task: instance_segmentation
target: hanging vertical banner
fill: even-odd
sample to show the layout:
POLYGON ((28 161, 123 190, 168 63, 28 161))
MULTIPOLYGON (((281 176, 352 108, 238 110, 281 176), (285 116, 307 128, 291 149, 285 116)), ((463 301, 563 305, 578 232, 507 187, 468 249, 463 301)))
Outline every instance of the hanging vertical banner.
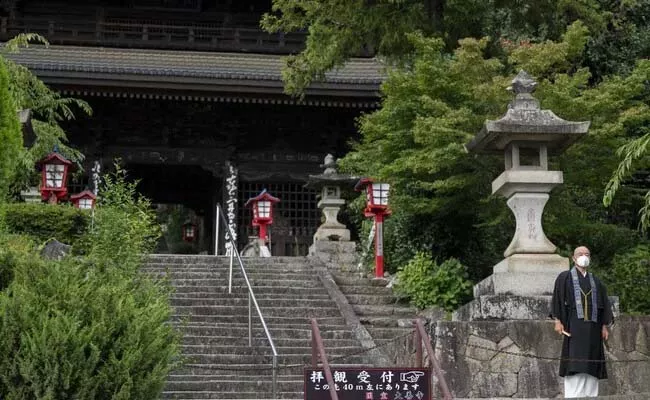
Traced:
POLYGON ((232 251, 232 245, 229 231, 233 233, 232 241, 237 243, 237 228, 236 217, 238 197, 238 172, 234 165, 230 162, 226 162, 226 168, 225 191, 226 197, 225 214, 229 229, 225 229, 225 240, 226 255, 230 255, 232 251))
MULTIPOLYGON (((431 400, 432 396, 431 387, 431 370, 424 368, 412 368, 338 368, 332 369, 333 380, 339 400, 431 400)), ((304 400, 330 400, 330 388, 322 368, 308 368, 304 369, 304 400)))
POLYGON ((101 165, 99 161, 95 159, 93 166, 91 170, 92 172, 93 194, 98 197, 99 186, 101 182, 101 165))

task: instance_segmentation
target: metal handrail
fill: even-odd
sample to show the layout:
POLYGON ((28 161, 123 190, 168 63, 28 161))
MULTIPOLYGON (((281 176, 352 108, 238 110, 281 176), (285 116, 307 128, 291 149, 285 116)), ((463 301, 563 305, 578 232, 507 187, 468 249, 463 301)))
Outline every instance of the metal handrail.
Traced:
MULTIPOLYGON (((220 205, 217 205, 216 209, 217 215, 217 229, 216 236, 219 237, 218 222, 220 219, 227 231, 226 240, 230 242, 231 247, 230 256, 229 283, 229 294, 232 294, 232 287, 233 265, 234 258, 236 257, 248 289, 248 323, 249 347, 252 347, 252 305, 254 305, 268 341, 273 352, 272 367, 272 398, 277 399, 277 382, 278 354, 269 330, 255 296, 234 239, 234 234, 231 228, 228 224, 220 205)), ((215 240, 215 255, 218 255, 218 240, 215 240)))
POLYGON ((425 331, 423 323, 419 318, 414 321, 415 325, 414 335, 416 351, 416 363, 419 368, 423 367, 423 351, 422 344, 424 340, 425 348, 429 356, 428 360, 432 367, 434 373, 438 380, 438 385, 442 393, 444 400, 450 400, 453 398, 443 374, 442 370, 435 356, 431 343, 429 335, 425 331))
POLYGON ((330 398, 332 400, 338 400, 338 394, 337 394, 331 370, 325 351, 323 342, 316 319, 312 318, 311 320, 312 348, 312 367, 318 367, 318 357, 320 356, 321 363, 322 363, 325 376, 329 386, 330 398))

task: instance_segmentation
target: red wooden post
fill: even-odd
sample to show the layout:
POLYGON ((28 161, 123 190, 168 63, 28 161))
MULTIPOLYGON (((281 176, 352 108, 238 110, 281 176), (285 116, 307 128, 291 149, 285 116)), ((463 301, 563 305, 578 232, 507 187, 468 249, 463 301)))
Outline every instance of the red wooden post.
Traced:
POLYGON ((416 365, 419 369, 423 367, 423 357, 422 338, 418 329, 416 329, 418 328, 414 329, 414 343, 416 351, 416 365))
POLYGON ((267 235, 267 224, 265 223, 260 223, 259 226, 259 238, 265 242, 263 243, 266 243, 268 238, 267 235))
POLYGON ((379 213, 375 215, 375 225, 376 229, 375 238, 375 262, 376 266, 375 271, 375 276, 378 278, 384 278, 384 266, 383 243, 383 224, 384 214, 379 213))
POLYGON ((333 377, 325 352, 323 343, 318 326, 316 319, 311 319, 312 332, 312 336, 315 340, 321 360, 326 380, 328 382, 330 395, 331 400, 338 400, 338 395, 336 391, 333 377))
POLYGON ((416 329, 419 333, 420 338, 423 339, 425 347, 429 356, 429 364, 431 364, 434 373, 438 379, 438 385, 442 393, 444 400, 452 400, 452 396, 448 386, 441 368, 438 362, 433 349, 431 345, 430 336, 425 332, 424 326, 421 320, 417 319, 415 321, 416 329))

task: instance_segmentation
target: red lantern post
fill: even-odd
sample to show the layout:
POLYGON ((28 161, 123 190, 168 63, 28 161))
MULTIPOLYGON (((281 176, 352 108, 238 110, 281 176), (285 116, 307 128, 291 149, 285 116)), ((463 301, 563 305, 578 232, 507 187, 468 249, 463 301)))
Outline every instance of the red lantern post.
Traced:
POLYGON ((84 190, 83 192, 76 194, 70 196, 70 200, 76 208, 83 209, 93 209, 96 201, 96 196, 92 192, 88 190, 84 190))
POLYGON ((388 207, 388 200, 390 185, 386 183, 374 183, 370 178, 362 178, 355 186, 355 191, 361 191, 365 189, 366 193, 367 205, 364 211, 365 217, 374 217, 375 227, 375 278, 383 278, 384 274, 383 237, 383 220, 392 213, 388 207))
POLYGON ((37 163, 37 166, 41 169, 42 179, 40 191, 42 200, 50 203, 55 204, 67 195, 67 182, 69 169, 72 163, 55 150, 37 163))
POLYGON ((281 201, 280 199, 271 195, 264 189, 258 196, 251 198, 245 203, 245 207, 251 207, 253 211, 253 216, 252 225, 259 227, 259 237, 265 244, 268 240, 267 233, 267 226, 273 223, 273 204, 281 201))

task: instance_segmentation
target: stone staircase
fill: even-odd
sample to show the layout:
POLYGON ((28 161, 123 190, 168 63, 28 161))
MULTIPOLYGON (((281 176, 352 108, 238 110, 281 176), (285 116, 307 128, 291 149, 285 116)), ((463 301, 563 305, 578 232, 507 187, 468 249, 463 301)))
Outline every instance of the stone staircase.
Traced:
MULTIPOLYGON (((234 269, 232 295, 228 294, 228 276, 229 262, 227 257, 154 255, 149 258, 142 271, 158 275, 167 275, 175 291, 171 299, 175 311, 172 321, 183 332, 182 351, 185 362, 183 367, 170 375, 162 399, 188 400, 193 399, 260 399, 271 398, 272 352, 256 313, 253 308, 253 347, 248 347, 248 291, 237 263, 234 269)), ((301 257, 274 257, 265 259, 253 258, 244 260, 249 279, 278 351, 278 399, 302 399, 303 383, 302 374, 303 366, 311 364, 311 347, 309 318, 317 318, 329 359, 349 356, 333 364, 357 365, 367 363, 363 355, 353 355, 363 350, 322 283, 314 267, 310 266, 308 259, 301 257)))
POLYGON ((408 335, 414 330, 410 322, 418 316, 418 310, 398 300, 394 295, 392 289, 386 286, 388 282, 386 279, 374 279, 363 276, 356 272, 334 272, 333 277, 339 288, 352 306, 360 321, 372 337, 377 346, 383 346, 382 351, 395 364, 401 364, 399 355, 387 344, 407 335, 407 340, 400 340, 395 344, 402 345, 409 340, 408 335))

